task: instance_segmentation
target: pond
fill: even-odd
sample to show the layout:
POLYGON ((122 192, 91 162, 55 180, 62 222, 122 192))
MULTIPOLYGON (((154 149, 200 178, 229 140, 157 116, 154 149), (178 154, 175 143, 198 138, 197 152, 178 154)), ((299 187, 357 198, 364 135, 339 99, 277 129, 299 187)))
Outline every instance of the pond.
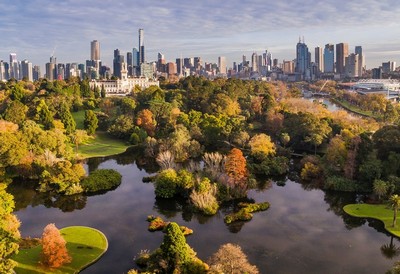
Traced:
MULTIPOLYGON (((91 170, 98 168, 113 168, 122 174, 122 184, 116 189, 101 195, 85 197, 79 196, 67 199, 46 197, 18 184, 10 188, 16 200, 16 214, 22 223, 21 230, 23 236, 40 237, 44 227, 50 223, 55 223, 58 228, 75 225, 82 225, 97 228, 107 236, 109 243, 109 249, 97 263, 84 270, 82 273, 125 273, 135 266, 133 259, 141 250, 153 250, 159 246, 164 235, 160 232, 148 232, 146 218, 150 214, 190 227, 195 233, 187 238, 189 244, 203 261, 211 255, 224 243, 234 243, 240 245, 252 264, 256 264, 262 273, 383 273, 391 267, 397 258, 386 258, 380 248, 388 247, 392 239, 383 229, 382 224, 377 221, 353 218, 342 212, 342 206, 355 201, 356 195, 328 192, 306 187, 298 183, 288 180, 283 184, 272 183, 271 187, 261 190, 251 190, 247 196, 258 202, 268 201, 272 205, 267 211, 254 214, 253 221, 226 226, 222 218, 229 212, 229 207, 223 208, 217 215, 210 217, 194 214, 187 211, 182 201, 155 200, 154 189, 152 183, 143 183, 142 178, 149 175, 141 165, 135 162, 135 156, 127 154, 103 159, 90 159, 87 167, 91 170)), ((399 248, 400 243, 396 237, 392 242, 399 248)))

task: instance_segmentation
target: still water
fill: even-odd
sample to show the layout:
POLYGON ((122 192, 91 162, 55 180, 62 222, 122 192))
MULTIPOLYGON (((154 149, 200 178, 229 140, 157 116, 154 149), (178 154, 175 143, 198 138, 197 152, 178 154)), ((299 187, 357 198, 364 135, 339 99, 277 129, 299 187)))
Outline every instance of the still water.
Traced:
POLYGON ((159 246, 164 235, 160 232, 148 232, 146 219, 147 215, 157 215, 168 221, 175 221, 194 230, 194 234, 187 238, 188 243, 197 253, 200 259, 205 260, 217 250, 219 246, 225 243, 234 243, 240 245, 252 264, 256 264, 262 273, 385 273, 399 257, 386 258, 381 249, 389 245, 392 239, 395 246, 400 247, 398 238, 393 239, 385 233, 381 223, 377 221, 353 218, 342 212, 342 206, 355 200, 355 195, 331 193, 305 187, 298 183, 288 180, 283 185, 274 183, 267 189, 250 191, 248 197, 258 202, 268 201, 272 205, 267 211, 254 214, 253 221, 226 226, 222 218, 229 212, 230 207, 222 208, 217 215, 210 217, 193 214, 187 211, 183 202, 156 200, 152 183, 142 183, 142 178, 150 174, 134 161, 134 157, 128 153, 123 156, 117 156, 105 159, 90 159, 87 166, 91 170, 98 168, 113 168, 122 174, 122 184, 116 189, 101 195, 85 197, 80 196, 67 200, 41 196, 21 186, 15 186, 9 190, 15 195, 17 209, 16 214, 22 223, 21 230, 23 236, 40 237, 44 227, 49 223, 54 223, 60 228, 67 226, 82 225, 97 228, 107 236, 109 243, 108 252, 96 263, 81 273, 125 273, 135 266, 133 259, 141 250, 153 250, 159 246))

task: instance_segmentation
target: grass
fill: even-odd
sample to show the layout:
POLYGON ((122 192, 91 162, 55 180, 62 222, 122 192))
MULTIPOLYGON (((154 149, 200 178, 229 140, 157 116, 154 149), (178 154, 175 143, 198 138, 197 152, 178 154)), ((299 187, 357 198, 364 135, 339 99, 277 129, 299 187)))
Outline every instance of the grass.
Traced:
POLYGON ((341 106, 345 109, 354 113, 357 114, 367 117, 370 117, 376 119, 379 117, 371 111, 367 111, 363 110, 356 106, 345 100, 340 100, 333 98, 330 99, 334 101, 334 103, 335 103, 341 106))
POLYGON ((69 254, 72 258, 72 262, 57 269, 51 269, 39 264, 39 260, 42 247, 40 245, 33 248, 20 250, 18 254, 13 259, 18 262, 18 266, 14 269, 17 274, 40 273, 78 273, 85 268, 96 262, 106 251, 108 247, 107 239, 103 233, 93 228, 80 226, 72 226, 61 229, 60 231, 62 235, 67 242, 67 247, 69 254))
POLYGON ((85 110, 81 110, 76 112, 71 112, 72 115, 76 123, 76 129, 84 129, 85 110))
POLYGON ((395 236, 400 237, 400 210, 398 213, 397 223, 395 227, 392 226, 393 220, 393 209, 389 205, 381 204, 377 205, 367 204, 350 204, 343 207, 344 211, 348 214, 355 217, 372 218, 377 219, 383 222, 384 226, 387 231, 395 236))
POLYGON ((78 153, 79 157, 83 158, 98 157, 113 155, 122 153, 126 151, 129 146, 126 142, 122 140, 116 139, 109 135, 105 132, 96 132, 95 138, 91 139, 83 144, 79 145, 78 149, 78 153))

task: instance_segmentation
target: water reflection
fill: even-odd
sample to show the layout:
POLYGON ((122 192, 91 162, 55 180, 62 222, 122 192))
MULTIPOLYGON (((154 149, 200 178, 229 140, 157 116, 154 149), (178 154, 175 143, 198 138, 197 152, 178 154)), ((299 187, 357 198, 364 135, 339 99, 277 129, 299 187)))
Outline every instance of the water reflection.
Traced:
POLYGON ((53 222, 59 227, 74 225, 87 225, 103 231, 109 240, 109 249, 101 260, 81 273, 125 273, 135 266, 132 258, 143 249, 155 250, 162 241, 162 233, 148 233, 146 218, 149 214, 159 216, 168 221, 175 221, 194 230, 194 234, 187 240, 201 259, 206 259, 217 250, 220 245, 230 242, 240 245, 252 264, 256 264, 262 273, 383 273, 392 266, 393 261, 399 254, 399 243, 384 231, 382 222, 368 219, 351 217, 343 212, 342 208, 345 204, 357 201, 358 197, 350 193, 325 192, 318 189, 305 187, 288 179, 279 183, 263 181, 259 189, 249 191, 247 201, 262 202, 268 201, 272 206, 266 211, 255 213, 251 221, 226 225, 223 220, 224 216, 234 211, 238 201, 223 204, 220 211, 214 216, 205 216, 192 211, 189 203, 185 199, 169 200, 155 198, 153 183, 142 183, 142 178, 154 172, 155 165, 150 165, 148 159, 138 158, 127 153, 123 155, 123 159, 116 157, 90 159, 87 163, 88 169, 113 168, 122 174, 122 183, 118 188, 103 195, 89 196, 55 197, 47 197, 35 192, 34 187, 28 183, 24 185, 12 184, 9 189, 16 199, 16 214, 22 223, 21 230, 24 236, 39 236, 44 226, 53 222))

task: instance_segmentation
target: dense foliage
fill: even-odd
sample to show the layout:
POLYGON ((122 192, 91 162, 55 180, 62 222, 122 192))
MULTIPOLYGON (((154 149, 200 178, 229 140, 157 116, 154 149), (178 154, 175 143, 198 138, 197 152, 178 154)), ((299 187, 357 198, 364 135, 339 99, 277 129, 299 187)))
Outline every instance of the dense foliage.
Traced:
POLYGON ((90 173, 90 175, 81 181, 81 185, 85 193, 90 193, 109 190, 115 188, 121 184, 122 177, 120 173, 114 170, 110 169, 99 169, 90 173))

